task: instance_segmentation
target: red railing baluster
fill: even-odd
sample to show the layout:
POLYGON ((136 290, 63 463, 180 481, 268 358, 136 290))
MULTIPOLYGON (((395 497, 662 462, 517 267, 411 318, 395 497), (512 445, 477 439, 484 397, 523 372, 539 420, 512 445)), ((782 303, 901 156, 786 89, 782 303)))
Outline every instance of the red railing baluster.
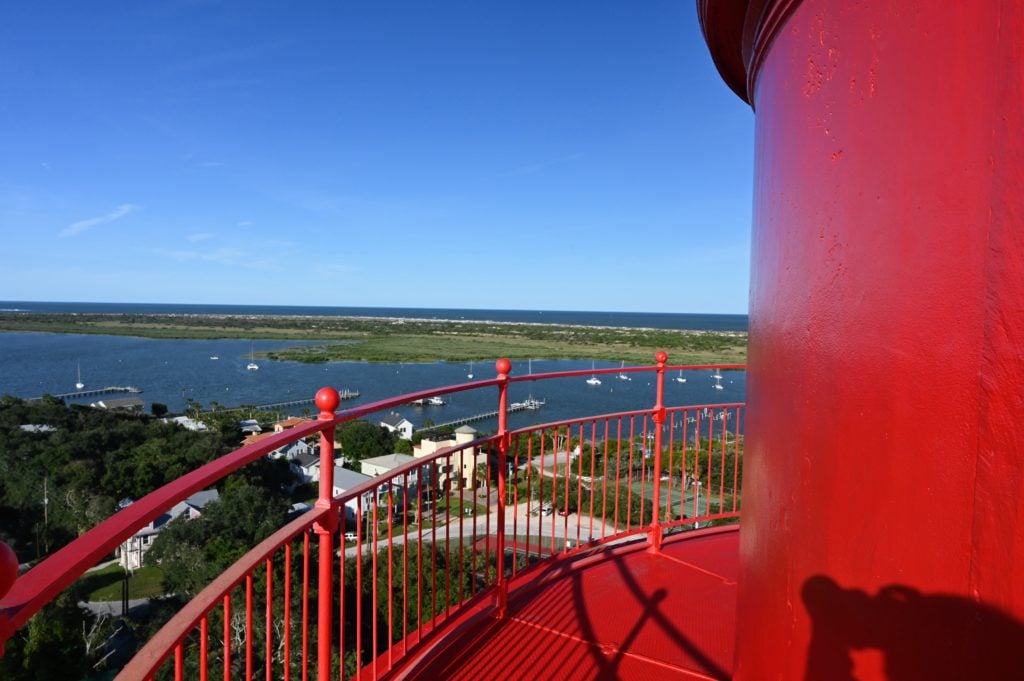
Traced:
POLYGON ((290 642, 291 638, 290 634, 291 614, 291 565, 292 555, 291 548, 292 544, 290 540, 285 546, 284 567, 284 611, 283 624, 284 628, 283 637, 283 677, 284 681, 290 681, 290 642))
POLYGON ((175 681, 183 681, 184 677, 184 654, 183 645, 180 643, 175 646, 174 650, 175 672, 175 681))
POLYGON ((344 536, 347 532, 347 526, 344 514, 344 506, 340 506, 340 510, 344 533, 340 544, 341 556, 339 562, 338 574, 339 586, 339 625, 338 630, 340 664, 339 665, 339 681, 345 681, 345 628, 346 614, 345 605, 346 601, 345 594, 345 573, 347 561, 347 545, 344 536))
POLYGON ((393 544, 394 500, 394 477, 388 496, 387 516, 388 530, 387 559, 387 574, 388 608, 387 619, 388 639, 387 643, 388 657, 388 670, 393 666, 393 634, 394 630, 393 623, 394 604, 393 595, 393 544))
MULTIPOLYGON (((648 536, 648 541, 651 551, 657 553, 661 552, 662 538, 660 486, 663 427, 666 415, 664 404, 664 383, 665 365, 667 361, 667 354, 660 350, 655 357, 657 366, 656 381, 656 400, 652 415, 652 420, 654 424, 654 453, 652 491, 653 495, 652 504, 652 521, 648 536)), ((641 508, 641 518, 643 513, 641 508)))
MULTIPOLYGON (((403 535, 403 583, 402 628, 403 656, 407 654, 408 650, 408 596, 409 583, 408 576, 408 558, 410 545, 408 535, 409 505, 409 481, 408 474, 403 474, 403 508, 402 513, 403 535)), ((416 475, 416 485, 419 489, 421 477, 416 475)))
MULTIPOLYGON (((334 426, 321 430, 320 445, 320 475, 319 494, 315 507, 326 512, 314 526, 319 548, 317 593, 318 599, 317 638, 318 645, 317 660, 317 681, 328 681, 331 669, 332 639, 332 616, 333 594, 332 583, 333 539, 338 526, 338 516, 333 497, 334 449, 334 426)), ((315 402, 320 411, 318 421, 332 422, 341 400, 337 391, 332 388, 323 388, 316 393, 315 402)))
POLYGON ((303 532, 303 577, 302 600, 302 650, 301 665, 302 681, 308 681, 309 657, 309 612, 310 570, 310 532, 303 532))
MULTIPOLYGON (((378 539, 378 524, 377 511, 380 500, 378 496, 374 498, 371 508, 372 527, 370 531, 371 583, 371 647, 373 659, 379 654, 378 627, 378 539)), ((373 679, 377 679, 377 666, 373 664, 372 669, 373 679)))
POLYGON ((509 373, 511 372, 511 362, 503 357, 496 362, 496 368, 498 375, 498 448, 498 497, 496 526, 496 599, 495 604, 497 617, 504 619, 507 609, 508 586, 504 571, 505 555, 505 531, 507 452, 509 443, 507 423, 508 409, 507 394, 509 373))
POLYGON ((514 471, 513 478, 513 484, 511 489, 512 495, 512 506, 513 514, 512 523, 513 527, 512 538, 513 549, 512 553, 511 572, 511 577, 514 578, 517 572, 518 554, 518 500, 519 466, 519 450, 521 442, 519 435, 515 435, 515 442, 512 469, 514 471))
POLYGON ((266 570, 266 582, 265 627, 265 677, 266 681, 272 681, 273 675, 272 639, 273 615, 272 560, 268 558, 265 564, 266 570))
POLYGON ((356 678, 361 680, 363 663, 362 634, 362 608, 363 600, 362 596, 363 530, 364 522, 363 495, 359 495, 357 499, 356 519, 356 561, 355 565, 356 581, 354 590, 355 596, 356 621, 355 638, 356 678))
POLYGON ((207 681, 208 677, 208 617, 204 615, 200 621, 200 640, 199 667, 200 681, 207 681))
POLYGON ((601 538, 602 540, 606 537, 607 517, 607 492, 608 470, 609 447, 610 423, 607 417, 604 421, 604 450, 602 456, 603 465, 602 482, 602 499, 601 522, 601 538))
MULTIPOLYGON (((629 424, 629 471, 627 491, 626 520, 626 532, 631 531, 632 521, 631 513, 632 509, 632 496, 633 490, 634 458, 635 421, 635 417, 631 416, 629 424)), ((641 525, 642 523, 642 513, 641 515, 641 525)))
POLYGON ((223 626, 223 647, 224 651, 223 670, 223 681, 230 681, 231 675, 231 602, 230 591, 223 597, 223 615, 224 619, 223 626))
POLYGON ((245 658, 246 680, 253 679, 253 580, 252 573, 250 572, 246 575, 245 582, 246 603, 245 624, 246 629, 245 636, 245 658))

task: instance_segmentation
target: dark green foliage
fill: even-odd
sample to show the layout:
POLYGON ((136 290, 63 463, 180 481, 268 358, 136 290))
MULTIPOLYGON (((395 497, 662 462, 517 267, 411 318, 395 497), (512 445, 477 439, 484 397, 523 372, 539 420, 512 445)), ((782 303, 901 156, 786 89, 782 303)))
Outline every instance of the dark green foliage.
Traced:
POLYGON ((148 565, 159 562, 164 571, 164 588, 168 593, 194 595, 261 540, 284 525, 288 504, 282 497, 272 494, 264 488, 256 487, 243 480, 229 479, 219 500, 205 507, 201 516, 192 520, 180 519, 173 521, 158 537, 145 558, 148 565))
POLYGON ((364 459, 389 454, 395 451, 396 436, 384 427, 362 420, 356 420, 340 425, 336 430, 336 440, 340 445, 343 453, 349 461, 360 461, 364 459))
POLYGON ((12 545, 21 560, 29 560, 54 551, 113 513, 117 500, 127 497, 138 498, 230 450, 233 443, 226 443, 218 433, 194 432, 141 415, 119 413, 77 405, 66 406, 55 399, 27 402, 8 397, 0 401, 0 530, 0 538, 12 545), (53 428, 42 432, 25 432, 20 426, 29 424, 53 428), (49 502, 44 515, 44 486, 49 502))

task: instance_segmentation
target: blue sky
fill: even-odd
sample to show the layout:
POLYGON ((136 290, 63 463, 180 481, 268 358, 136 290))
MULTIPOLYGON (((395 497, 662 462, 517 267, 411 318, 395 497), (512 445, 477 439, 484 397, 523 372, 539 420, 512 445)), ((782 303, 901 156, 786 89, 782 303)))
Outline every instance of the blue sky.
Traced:
POLYGON ((12 3, 0 29, 0 300, 42 300, 710 312, 747 311, 754 115, 719 79, 703 43, 692 0, 464 2, 188 2, 12 3))

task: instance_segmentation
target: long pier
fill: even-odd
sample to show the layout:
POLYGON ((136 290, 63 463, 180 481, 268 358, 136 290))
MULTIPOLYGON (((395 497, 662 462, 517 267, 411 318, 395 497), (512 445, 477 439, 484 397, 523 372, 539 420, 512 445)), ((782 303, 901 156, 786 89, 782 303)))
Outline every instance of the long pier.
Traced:
MULTIPOLYGON (((433 426, 416 429, 419 432, 429 432, 443 428, 462 425, 473 422, 497 418, 499 413, 498 410, 493 410, 433 425, 433 426)), ((531 398, 526 401, 512 404, 508 406, 507 411, 511 413, 527 410, 536 410, 543 406, 545 401, 531 398)))
MULTIPOLYGON (((109 394, 127 393, 132 394, 142 393, 142 390, 133 386, 106 386, 108 387, 52 395, 52 397, 59 399, 74 399, 109 394)), ((40 401, 43 397, 33 397, 26 401, 40 401)))
MULTIPOLYGON (((315 402, 315 398, 300 399, 259 405, 245 405, 227 408, 218 408, 216 412, 231 412, 245 410, 271 410, 275 409, 308 404, 315 402)), ((358 390, 346 390, 339 391, 339 396, 342 401, 356 399, 361 395, 358 390)), ((213 413, 208 410, 203 413, 213 413)))

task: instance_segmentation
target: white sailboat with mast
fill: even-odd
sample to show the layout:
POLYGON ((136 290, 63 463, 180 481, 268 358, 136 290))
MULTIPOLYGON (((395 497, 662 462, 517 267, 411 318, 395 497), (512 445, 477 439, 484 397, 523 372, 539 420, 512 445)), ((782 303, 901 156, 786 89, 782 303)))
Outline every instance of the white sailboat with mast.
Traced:
POLYGON ((253 345, 251 342, 250 356, 250 360, 246 367, 247 370, 251 371, 255 371, 259 369, 259 365, 255 363, 254 358, 253 345))
MULTIPOLYGON (((589 379, 585 380, 587 384, 593 386, 601 385, 601 380, 596 377, 596 375, 592 375, 589 379)), ((592 371, 596 370, 595 369, 595 364, 592 360, 592 371)))
POLYGON ((77 381, 75 384, 76 389, 81 390, 85 388, 85 384, 82 382, 81 375, 80 361, 77 366, 77 381))

